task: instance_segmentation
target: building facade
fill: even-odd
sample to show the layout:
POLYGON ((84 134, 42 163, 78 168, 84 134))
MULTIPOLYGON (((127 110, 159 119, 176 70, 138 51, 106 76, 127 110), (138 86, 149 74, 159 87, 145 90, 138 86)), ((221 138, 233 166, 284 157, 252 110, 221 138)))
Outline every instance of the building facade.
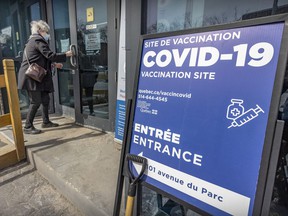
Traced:
MULTIPOLYGON (((93 127, 106 131, 115 132, 115 138, 121 141, 123 137, 125 117, 125 102, 133 96, 134 80, 137 72, 136 65, 140 35, 150 34, 205 27, 235 22, 262 17, 288 13, 288 0, 244 0, 240 1, 232 0, 126 0, 119 1, 107 0, 14 0, 6 1, 2 0, 0 4, 0 40, 1 46, 0 59, 11 58, 15 61, 16 71, 20 65, 23 55, 23 49, 30 34, 30 27, 29 23, 33 20, 43 19, 51 26, 51 34, 50 46, 56 52, 65 52, 70 49, 75 50, 76 55, 67 60, 63 68, 56 71, 53 78, 55 89, 50 106, 50 112, 61 114, 69 118, 74 119, 77 124, 93 127)), ((282 210, 287 212, 288 200, 288 185, 286 171, 286 165, 282 165, 277 168, 281 169, 283 179, 278 179, 279 186, 274 195, 274 202, 271 206, 284 206, 282 210)), ((24 118, 28 108, 29 102, 25 91, 19 91, 19 96, 21 111, 24 118)), ((1 89, 1 98, 0 108, 2 112, 7 112, 6 93, 1 89)), ((283 138, 283 146, 280 158, 286 158, 287 152, 286 147, 287 126, 283 138)), ((150 215, 153 208, 146 203, 143 207, 143 211, 150 215)), ((283 93, 288 89, 284 82, 283 93)))

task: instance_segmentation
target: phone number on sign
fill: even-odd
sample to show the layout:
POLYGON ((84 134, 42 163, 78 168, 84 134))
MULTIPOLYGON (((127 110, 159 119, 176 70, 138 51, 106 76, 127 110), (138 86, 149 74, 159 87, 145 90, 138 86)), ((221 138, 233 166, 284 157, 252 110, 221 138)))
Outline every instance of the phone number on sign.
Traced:
POLYGON ((138 99, 154 100, 156 100, 162 102, 167 102, 168 100, 168 98, 166 97, 155 96, 151 96, 140 94, 138 94, 138 99))

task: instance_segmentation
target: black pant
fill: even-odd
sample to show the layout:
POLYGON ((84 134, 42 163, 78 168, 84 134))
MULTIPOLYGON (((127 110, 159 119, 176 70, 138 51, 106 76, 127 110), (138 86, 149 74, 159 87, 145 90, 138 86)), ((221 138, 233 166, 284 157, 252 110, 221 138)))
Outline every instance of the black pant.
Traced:
POLYGON ((27 90, 30 102, 30 103, 25 124, 25 128, 29 128, 33 126, 33 122, 38 109, 42 103, 42 115, 43 123, 48 123, 49 121, 49 117, 48 113, 49 107, 50 98, 49 96, 49 92, 41 91, 28 91, 27 90))

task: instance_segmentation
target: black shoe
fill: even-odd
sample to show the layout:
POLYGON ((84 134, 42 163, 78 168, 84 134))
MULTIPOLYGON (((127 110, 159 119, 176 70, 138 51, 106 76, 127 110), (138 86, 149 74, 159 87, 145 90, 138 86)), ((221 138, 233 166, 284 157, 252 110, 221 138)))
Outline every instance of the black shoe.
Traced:
POLYGON ((59 125, 59 124, 51 122, 50 120, 48 123, 42 123, 42 128, 47 128, 54 127, 58 127, 59 125))
POLYGON ((24 126, 23 132, 26 134, 38 134, 42 132, 41 130, 37 129, 33 126, 29 128, 25 128, 24 126))

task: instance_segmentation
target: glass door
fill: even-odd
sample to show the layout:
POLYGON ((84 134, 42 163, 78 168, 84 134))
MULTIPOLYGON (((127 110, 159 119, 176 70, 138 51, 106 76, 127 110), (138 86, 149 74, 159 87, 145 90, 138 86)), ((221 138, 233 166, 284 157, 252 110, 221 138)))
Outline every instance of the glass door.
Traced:
POLYGON ((82 1, 78 0, 76 1, 77 15, 77 35, 78 57, 78 63, 80 83, 81 114, 105 119, 109 119, 109 107, 108 86, 109 82, 108 73, 108 31, 107 24, 108 26, 107 9, 107 1, 99 0, 98 1, 92 0, 82 1))
MULTIPOLYGON (((62 69, 57 69, 57 72, 55 74, 56 81, 54 83, 56 91, 55 94, 55 109, 57 113, 63 114, 63 115, 75 119, 75 112, 74 105, 75 101, 74 96, 74 73, 73 69, 68 58, 64 64, 62 69)), ((53 26, 53 30, 52 47, 55 47, 55 51, 58 53, 64 53, 70 49, 71 41, 70 32, 69 9, 69 5, 68 0, 53 0, 51 8, 52 8, 53 26)))
POLYGON ((77 51, 77 57, 75 64, 76 85, 74 85, 75 91, 75 102, 76 122, 80 124, 93 126, 105 130, 110 131, 114 130, 116 95, 116 65, 117 60, 116 56, 117 52, 115 19, 116 18, 115 9, 115 1, 109 0, 75 0, 76 11, 73 22, 71 25, 72 44, 75 44, 77 51))
POLYGON ((75 113, 75 118, 76 122, 83 125, 96 127, 108 131, 113 131, 114 129, 116 98, 116 85, 117 49, 116 34, 117 30, 115 24, 116 17, 115 8, 115 2, 111 0, 66 0, 58 1, 54 0, 53 2, 55 37, 55 45, 59 52, 63 52, 70 48, 75 50, 75 55, 69 63, 65 64, 60 73, 58 70, 58 106, 63 110, 65 106, 66 111, 70 107, 75 113), (61 25, 57 27, 56 22, 61 25), (69 24, 69 30, 67 26, 67 21, 69 24))

